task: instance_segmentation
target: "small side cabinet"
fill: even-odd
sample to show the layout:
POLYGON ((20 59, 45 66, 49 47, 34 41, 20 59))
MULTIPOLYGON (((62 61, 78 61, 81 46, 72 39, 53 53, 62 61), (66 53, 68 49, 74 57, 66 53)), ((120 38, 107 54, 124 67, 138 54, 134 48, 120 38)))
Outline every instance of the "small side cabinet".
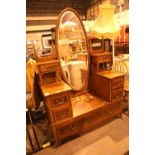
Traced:
POLYGON ((124 79, 124 74, 122 73, 117 72, 113 71, 103 71, 101 72, 95 73, 91 75, 90 80, 90 87, 94 90, 96 94, 105 100, 105 101, 110 102, 116 101, 123 98, 124 79))

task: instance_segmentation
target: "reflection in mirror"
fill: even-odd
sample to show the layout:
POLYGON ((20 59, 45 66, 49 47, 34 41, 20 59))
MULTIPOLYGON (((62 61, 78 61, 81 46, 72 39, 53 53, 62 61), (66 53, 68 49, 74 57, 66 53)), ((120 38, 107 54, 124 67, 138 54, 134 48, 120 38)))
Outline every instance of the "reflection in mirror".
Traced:
POLYGON ((87 45, 86 34, 84 28, 80 19, 76 13, 71 9, 64 11, 60 14, 57 35, 57 47, 58 53, 60 60, 61 67, 63 74, 64 78, 69 85, 74 89, 72 90, 81 90, 85 84, 88 72, 88 60, 87 45))

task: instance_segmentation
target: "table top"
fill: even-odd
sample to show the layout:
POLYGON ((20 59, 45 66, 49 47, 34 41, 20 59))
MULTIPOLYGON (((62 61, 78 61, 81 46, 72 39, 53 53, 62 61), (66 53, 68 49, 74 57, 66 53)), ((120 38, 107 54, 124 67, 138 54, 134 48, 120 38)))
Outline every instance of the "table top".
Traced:
POLYGON ((120 76, 124 76, 124 73, 117 72, 112 70, 103 70, 105 71, 97 72, 96 74, 110 79, 115 78, 120 76))
POLYGON ((101 56, 108 55, 112 55, 112 53, 94 53, 90 55, 93 56, 101 56))
POLYGON ((57 60, 51 60, 49 61, 43 61, 37 62, 37 65, 42 65, 54 63, 59 63, 61 61, 57 60))
POLYGON ((45 97, 56 94, 63 92, 72 90, 72 88, 64 82, 62 81, 60 82, 56 82, 54 83, 41 85, 41 88, 42 92, 45 97))

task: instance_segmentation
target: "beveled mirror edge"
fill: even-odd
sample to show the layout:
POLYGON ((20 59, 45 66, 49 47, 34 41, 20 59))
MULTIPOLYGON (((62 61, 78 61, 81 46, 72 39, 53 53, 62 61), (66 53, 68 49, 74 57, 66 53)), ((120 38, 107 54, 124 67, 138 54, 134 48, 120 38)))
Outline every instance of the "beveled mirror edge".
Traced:
POLYGON ((63 73, 63 71, 61 66, 60 64, 60 68, 61 74, 65 82, 71 87, 73 91, 80 91, 84 89, 85 87, 87 90, 89 77, 90 67, 89 68, 90 64, 90 55, 88 43, 88 40, 84 25, 80 17, 77 12, 73 9, 68 7, 68 8, 63 9, 59 14, 56 24, 56 33, 55 37, 56 41, 55 40, 56 46, 56 51, 57 59, 61 60, 60 59, 58 49, 58 33, 60 22, 60 20, 62 16, 66 11, 70 11, 74 13, 78 19, 82 27, 85 37, 86 41, 87 53, 88 58, 87 61, 87 73, 83 83, 80 89, 77 89, 73 88, 73 87, 67 80, 63 73))

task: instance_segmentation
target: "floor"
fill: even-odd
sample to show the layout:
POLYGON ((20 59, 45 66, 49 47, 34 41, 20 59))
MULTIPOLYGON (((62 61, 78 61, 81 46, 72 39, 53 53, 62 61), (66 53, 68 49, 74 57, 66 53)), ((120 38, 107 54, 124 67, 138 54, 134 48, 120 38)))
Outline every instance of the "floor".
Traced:
POLYGON ((112 121, 92 131, 87 133, 64 144, 56 148, 54 145, 41 150, 36 153, 32 154, 35 155, 124 155, 124 151, 125 153, 129 148, 129 120, 128 116, 124 115, 123 115, 122 119, 119 118, 112 121))

